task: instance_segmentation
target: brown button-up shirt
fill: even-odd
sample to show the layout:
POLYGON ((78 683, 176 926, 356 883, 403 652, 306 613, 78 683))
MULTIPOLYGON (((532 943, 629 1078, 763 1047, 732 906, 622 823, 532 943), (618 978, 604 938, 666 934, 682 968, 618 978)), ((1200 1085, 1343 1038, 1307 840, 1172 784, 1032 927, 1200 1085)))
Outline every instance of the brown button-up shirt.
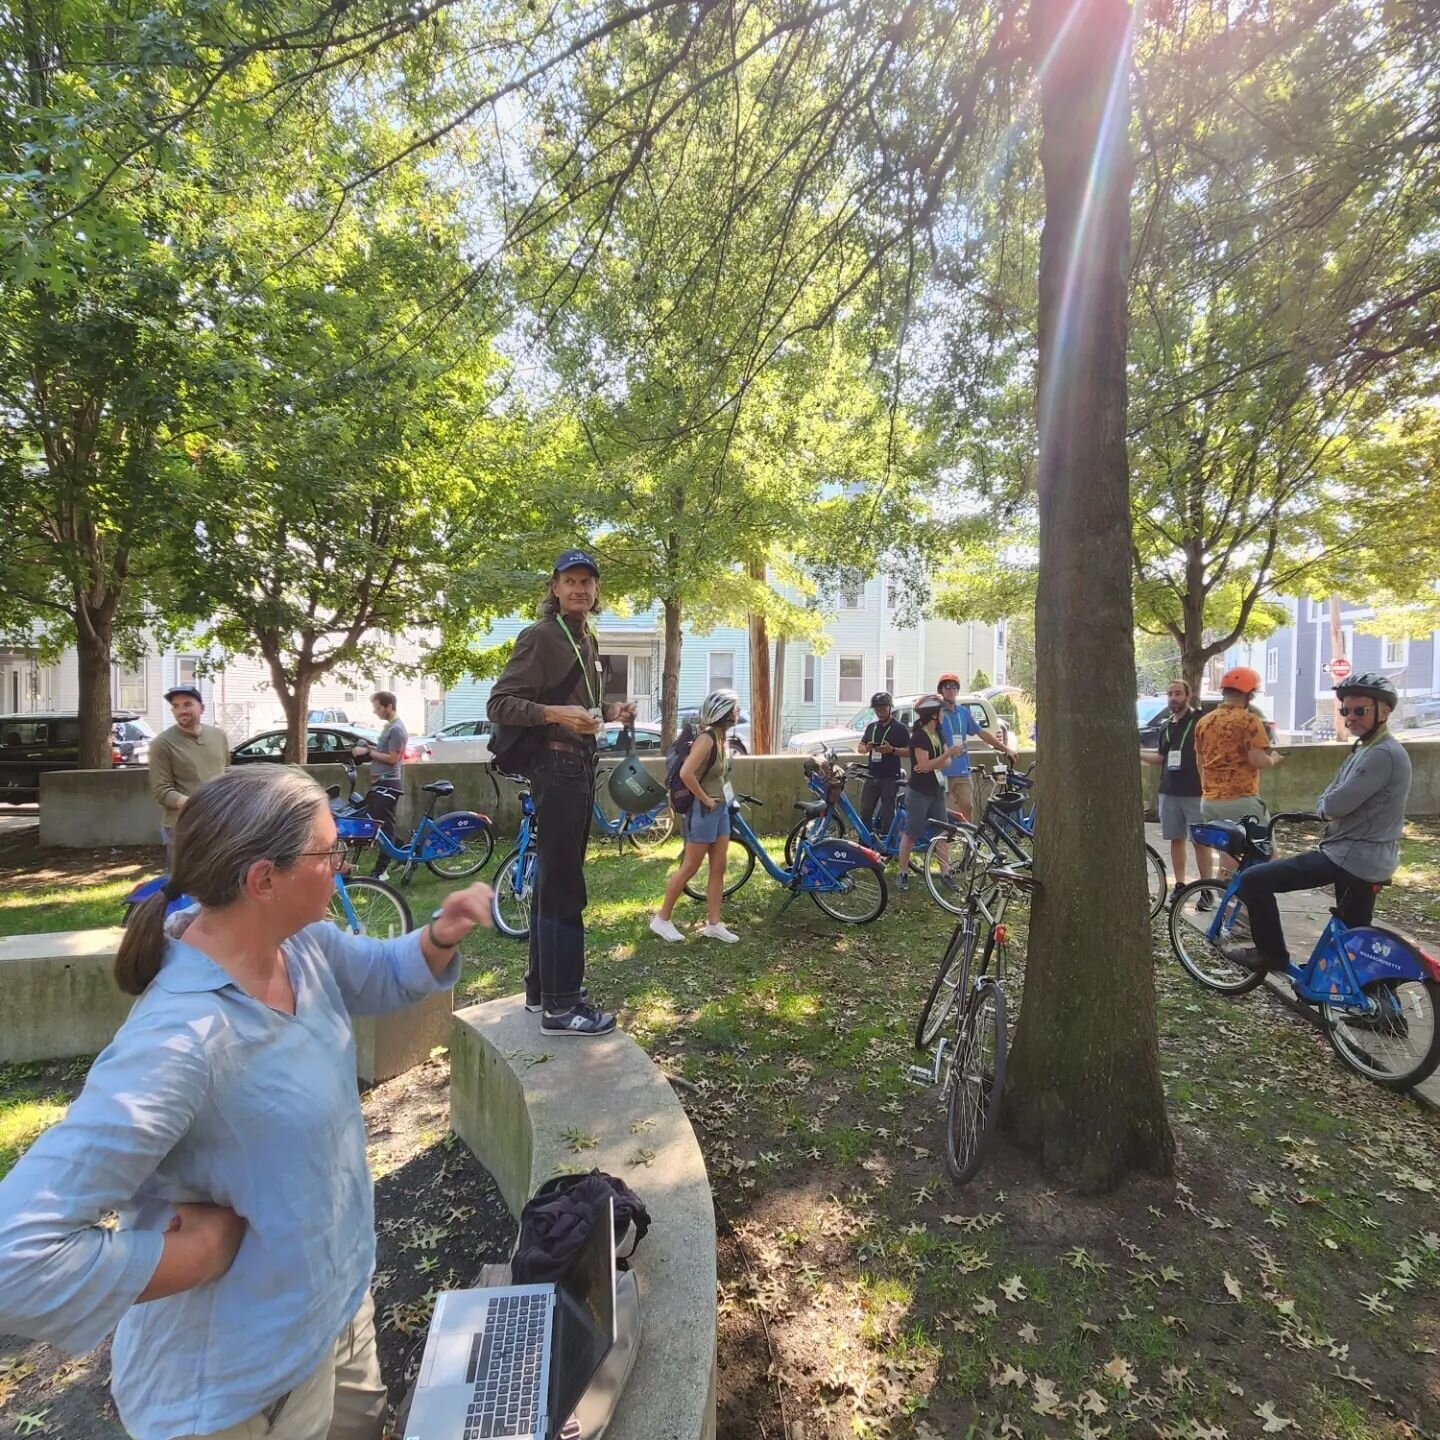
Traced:
POLYGON ((587 709, 603 705, 604 675, 596 638, 583 621, 571 623, 551 617, 530 625, 517 637, 510 660, 493 687, 487 703, 487 716, 493 723, 525 727, 544 726, 548 738, 558 738, 580 747, 594 744, 593 737, 581 737, 559 725, 544 725, 545 705, 577 705, 587 709), (577 648, 589 671, 589 685, 575 654, 577 648), (575 646, 561 629, 567 628, 575 646))

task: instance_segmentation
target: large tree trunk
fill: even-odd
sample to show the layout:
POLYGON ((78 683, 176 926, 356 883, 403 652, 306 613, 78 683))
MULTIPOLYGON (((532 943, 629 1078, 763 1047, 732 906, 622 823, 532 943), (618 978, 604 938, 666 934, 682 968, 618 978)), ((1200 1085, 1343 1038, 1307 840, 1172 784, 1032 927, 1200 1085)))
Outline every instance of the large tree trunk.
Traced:
POLYGON ((297 662, 294 680, 290 679, 279 655, 266 652, 265 657, 269 667, 275 692, 281 703, 286 719, 286 742, 284 750, 284 762, 291 764, 305 764, 308 757, 307 740, 309 698, 314 675, 303 657, 297 662))
POLYGON ((78 671, 79 748, 76 765, 81 769, 106 769, 112 766, 113 742, 113 716, 111 635, 112 613, 110 606, 94 607, 83 593, 76 597, 76 635, 78 671))
POLYGON ((1126 293, 1130 167, 1127 142, 1130 12, 1125 0, 1035 0, 1030 10, 1035 54, 1048 57, 1041 76, 1042 158, 1046 203, 1040 267, 1038 696, 1041 761, 1037 771, 1039 891, 1033 901, 1026 967, 1025 1001, 1014 1042, 1006 1107, 1007 1127, 1018 1143, 1038 1151, 1045 1171, 1090 1192, 1113 1188, 1131 1171, 1170 1173, 1174 1146, 1164 1107, 1145 888, 1140 774, 1134 759, 1134 663, 1126 425, 1126 293))
POLYGON ((663 603, 664 625, 664 646, 662 663, 661 710, 661 743, 667 749, 674 738, 677 729, 678 687, 683 638, 681 628, 681 603, 678 598, 667 598, 663 603))
MULTIPOLYGON (((767 622, 764 616, 752 613, 749 619, 751 753, 768 754, 774 749, 771 706, 770 652, 767 622)), ((764 563, 754 563, 749 566, 750 577, 763 584, 766 578, 764 563)))

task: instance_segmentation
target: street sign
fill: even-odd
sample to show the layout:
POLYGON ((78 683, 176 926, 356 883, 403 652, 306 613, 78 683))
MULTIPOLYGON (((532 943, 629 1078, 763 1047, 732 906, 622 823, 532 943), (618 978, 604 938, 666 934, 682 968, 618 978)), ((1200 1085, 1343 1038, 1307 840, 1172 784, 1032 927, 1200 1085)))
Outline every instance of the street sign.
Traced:
POLYGON ((1352 668, 1350 660, 1340 655, 1327 664, 1325 668, 1336 682, 1343 682, 1350 675, 1352 668))

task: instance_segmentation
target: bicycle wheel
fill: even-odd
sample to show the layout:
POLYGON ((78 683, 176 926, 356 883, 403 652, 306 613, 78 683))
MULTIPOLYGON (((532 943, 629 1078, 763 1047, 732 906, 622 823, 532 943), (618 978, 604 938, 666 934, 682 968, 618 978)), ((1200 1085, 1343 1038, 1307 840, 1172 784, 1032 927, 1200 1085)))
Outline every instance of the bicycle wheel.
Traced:
POLYGON ((946 1082, 947 1115, 946 1166, 954 1182, 964 1184, 977 1174, 997 1125, 1004 1087, 1007 1044, 1005 993, 998 983, 990 979, 978 986, 969 999, 962 1016, 946 1082))
MULTIPOLYGON (((646 853, 670 838, 674 828, 674 811, 667 805, 652 814, 649 823, 622 830, 622 836, 631 843, 638 852, 646 853)), ((644 820, 645 816, 637 816, 634 820, 644 820)))
POLYGON ((1381 980, 1364 987, 1366 995, 1379 1004, 1378 1014, 1362 1015, 1339 1006, 1321 1005, 1320 1012, 1327 1036, 1339 1059, 1356 1073, 1387 1089, 1404 1090, 1424 1082, 1440 1065, 1440 1029, 1435 1022, 1440 1005, 1440 981, 1426 980, 1381 980))
POLYGON ((848 830, 843 819, 832 810, 823 820, 803 816, 788 834, 785 846, 785 867, 793 869, 797 849, 802 834, 809 833, 812 842, 827 838, 844 838, 848 830))
POLYGON ((927 890, 938 905, 955 915, 965 914, 966 901, 975 877, 982 872, 976 866, 977 839, 974 826, 965 826, 952 835, 947 832, 938 832, 930 838, 920 857, 920 865, 927 890))
POLYGON ((1198 983, 1219 993, 1238 996, 1252 991, 1264 982, 1265 974, 1234 963, 1219 953, 1218 945, 1240 943, 1235 931, 1238 924, 1248 934, 1248 918, 1241 903, 1234 899, 1225 908, 1215 940, 1209 935, 1228 887, 1224 881, 1203 879, 1191 882, 1181 890, 1169 912, 1168 928, 1172 949, 1183 967, 1198 983))
POLYGON ((883 912, 888 901, 888 890, 883 872, 879 867, 865 865, 846 870, 836 877, 840 888, 808 891, 815 904, 828 916, 847 924, 865 924, 873 921, 883 912))
POLYGON ((338 886, 332 895, 327 910, 327 918, 342 929, 352 933, 392 939, 413 929, 413 917, 407 902, 399 892, 384 882, 364 876, 345 880, 345 890, 355 917, 355 924, 351 923, 338 886))
POLYGON ((936 975, 919 1016, 914 1037, 916 1050, 928 1050, 943 1028, 966 983, 974 946, 974 917, 967 917, 956 924, 941 959, 936 975))
POLYGON ((536 864, 535 852, 532 847, 525 852, 523 871, 519 864, 520 858, 518 850, 507 855, 496 874, 492 899, 492 915, 496 928, 506 935, 518 939, 527 938, 530 930, 530 913, 533 896, 536 864))
POLYGON ((494 850, 494 828, 487 822, 457 838, 458 851, 425 861, 427 868, 436 875, 445 878, 462 878, 479 873, 488 862, 494 850))
MULTIPOLYGON (((755 854, 742 842, 732 835, 726 858, 724 896, 731 896, 747 883, 755 867, 755 854)), ((706 885, 708 874, 708 861, 685 885, 684 890, 687 896, 703 902, 706 898, 706 885)))
POLYGON ((1153 921, 1163 908, 1167 895, 1167 874, 1164 862, 1158 853, 1148 842, 1145 847, 1147 863, 1147 881, 1150 907, 1149 918, 1153 921))

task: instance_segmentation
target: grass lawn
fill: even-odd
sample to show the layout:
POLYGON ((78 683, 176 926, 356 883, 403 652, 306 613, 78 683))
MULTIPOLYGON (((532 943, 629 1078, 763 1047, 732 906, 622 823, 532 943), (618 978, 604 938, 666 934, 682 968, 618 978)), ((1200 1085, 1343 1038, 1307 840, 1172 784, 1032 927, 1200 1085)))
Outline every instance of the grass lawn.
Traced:
MULTIPOLYGON (((737 1440, 863 1436, 1167 1437, 1186 1440, 1282 1434, 1332 1440, 1391 1440, 1440 1433, 1440 1116, 1345 1073, 1310 1026, 1261 993, 1227 1002, 1191 985, 1156 934, 1163 1066, 1180 1158, 1174 1181, 1141 1181, 1106 1199, 1080 1199, 1048 1184, 1025 1156, 1003 1142, 978 1180, 961 1191, 945 1178, 940 1094, 907 1083, 911 1030, 950 924, 922 892, 896 898, 877 924, 848 930, 802 899, 777 916, 781 893, 759 872, 726 912, 742 943, 665 945, 644 928, 677 846, 649 858, 597 848, 589 865, 589 984, 655 1058, 689 1083, 681 1092, 710 1166, 721 1229, 719 1434, 737 1440)), ((1381 900, 1379 917, 1436 919, 1435 825, 1413 828, 1402 875, 1381 900)), ((463 999, 480 1000, 519 989, 525 947, 487 932, 467 942, 463 999)), ((32 1075, 0 1076, 0 1146, 21 1147, 63 1104, 32 1075)), ((0 875, 0 922, 31 883, 17 868, 0 875)), ((426 875, 411 891, 417 919, 450 887, 426 875)), ((676 917, 686 929, 700 907, 684 900, 676 917)), ((49 902, 58 921, 84 899, 49 902)), ((1013 914, 1017 959, 1023 951, 1023 915, 1013 914)), ((95 878, 113 884, 118 857, 95 878)), ((645 1193, 645 1171, 624 1177, 645 1193)))

